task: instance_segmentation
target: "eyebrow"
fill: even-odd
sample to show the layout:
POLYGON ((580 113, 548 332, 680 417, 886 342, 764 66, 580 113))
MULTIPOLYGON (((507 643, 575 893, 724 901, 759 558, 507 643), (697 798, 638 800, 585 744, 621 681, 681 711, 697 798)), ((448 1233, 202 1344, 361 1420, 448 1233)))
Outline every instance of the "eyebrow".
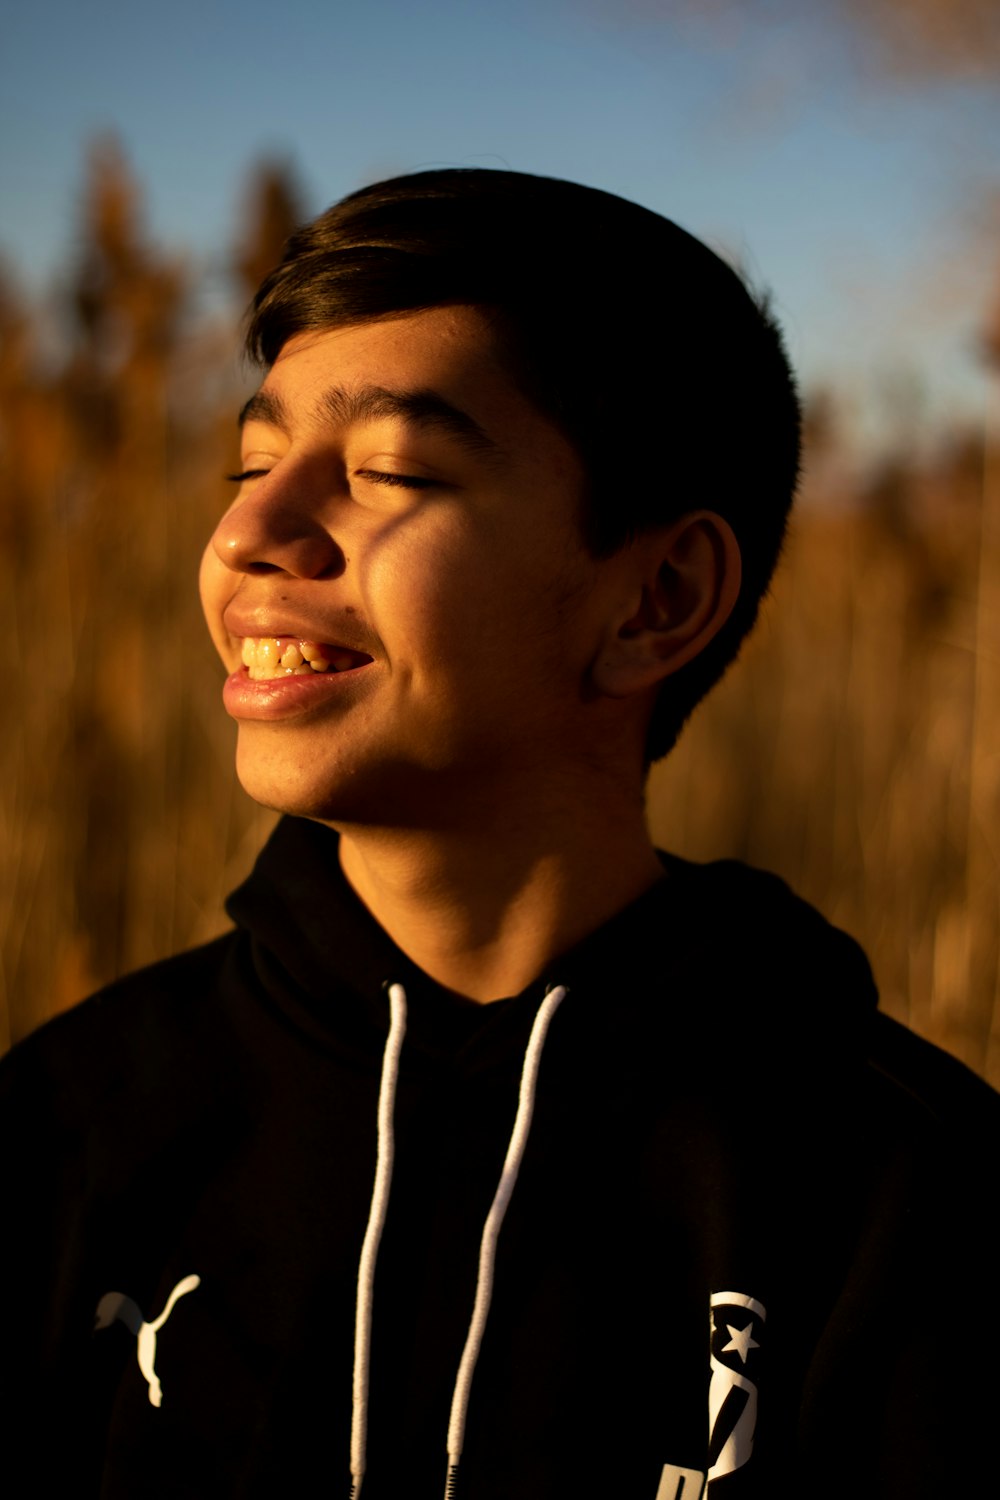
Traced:
MULTIPOLYGON (((478 456, 495 456, 501 451, 499 446, 471 416, 431 389, 403 391, 372 385, 355 388, 335 387, 325 393, 319 403, 319 412, 337 427, 389 418, 404 420, 416 426, 442 431, 478 456)), ((259 420, 288 433, 291 425, 289 408, 277 393, 261 389, 248 400, 240 412, 238 421, 241 429, 249 420, 259 420)))
POLYGON ((258 420, 287 432, 289 424, 287 406, 276 394, 263 390, 258 390, 241 408, 238 415, 237 424, 240 431, 250 420, 258 420))

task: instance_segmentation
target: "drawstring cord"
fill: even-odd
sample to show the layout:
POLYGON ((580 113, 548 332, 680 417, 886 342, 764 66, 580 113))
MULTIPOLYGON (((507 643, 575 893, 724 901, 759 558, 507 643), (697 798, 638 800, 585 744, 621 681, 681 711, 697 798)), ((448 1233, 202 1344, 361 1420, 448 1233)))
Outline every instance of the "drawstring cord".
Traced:
POLYGON ((377 1116, 377 1159, 371 1206, 359 1264, 356 1309, 351 1446, 351 1500, 359 1499, 366 1465, 368 1401, 374 1278, 377 1256, 388 1207, 394 1155, 394 1108, 401 1050, 406 1026, 406 996, 402 985, 389 986, 390 1026, 383 1057, 377 1116))
POLYGON ((531 1125, 540 1060, 550 1022, 567 992, 564 986, 556 986, 548 992, 536 1015, 525 1054, 520 1083, 518 1108, 498 1186, 482 1233, 477 1284, 472 1318, 454 1389, 447 1440, 448 1466, 445 1500, 454 1500, 458 1466, 464 1444, 466 1422, 472 1383, 492 1299, 496 1251, 499 1234, 518 1176, 531 1125))
MULTIPOLYGON (((518 1107, 499 1182, 482 1232, 474 1307, 453 1393, 447 1439, 448 1467, 444 1500, 453 1500, 464 1441, 471 1387, 489 1314, 492 1297, 497 1246, 500 1230, 518 1177, 531 1126, 540 1060, 550 1022, 568 991, 561 985, 549 990, 535 1017, 521 1071, 518 1107)), ((406 1026, 406 994, 401 984, 389 985, 390 1026, 383 1057, 378 1106, 377 1159, 371 1206, 359 1264, 356 1311, 351 1444, 351 1500, 359 1500, 366 1466, 368 1403, 374 1280, 377 1256, 388 1207, 394 1154, 394 1108, 401 1050, 406 1026)))

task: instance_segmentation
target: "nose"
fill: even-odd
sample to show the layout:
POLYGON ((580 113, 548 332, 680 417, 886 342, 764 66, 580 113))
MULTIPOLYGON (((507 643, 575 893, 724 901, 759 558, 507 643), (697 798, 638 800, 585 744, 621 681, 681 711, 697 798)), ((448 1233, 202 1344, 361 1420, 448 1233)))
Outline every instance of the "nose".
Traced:
POLYGON ((218 524, 210 544, 220 561, 232 571, 253 574, 283 572, 298 578, 323 578, 336 576, 344 570, 344 552, 328 528, 327 505, 313 496, 306 481, 296 484, 294 474, 273 472, 245 484, 240 496, 218 524))

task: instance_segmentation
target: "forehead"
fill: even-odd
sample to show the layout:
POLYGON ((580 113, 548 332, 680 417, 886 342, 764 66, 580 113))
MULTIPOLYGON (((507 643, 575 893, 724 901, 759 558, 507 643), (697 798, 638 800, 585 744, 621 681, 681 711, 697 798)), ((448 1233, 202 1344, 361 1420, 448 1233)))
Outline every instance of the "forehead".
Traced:
POLYGON ((263 422, 292 436, 311 430, 347 429, 367 424, 395 422, 409 428, 441 434, 482 460, 501 460, 536 448, 575 466, 576 455, 565 435, 522 393, 502 356, 500 344, 485 315, 473 307, 446 307, 298 335, 285 344, 261 387, 239 414, 242 427, 263 422))

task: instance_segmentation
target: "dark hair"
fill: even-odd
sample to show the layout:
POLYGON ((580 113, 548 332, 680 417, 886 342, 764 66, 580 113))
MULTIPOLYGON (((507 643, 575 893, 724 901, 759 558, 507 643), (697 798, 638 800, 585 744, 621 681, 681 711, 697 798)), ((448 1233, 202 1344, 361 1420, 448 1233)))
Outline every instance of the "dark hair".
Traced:
POLYGON ((474 305, 489 312, 520 388, 568 435, 584 461, 589 480, 581 522, 585 541, 595 555, 609 555, 638 534, 703 506, 727 518, 740 544, 743 572, 739 600, 727 624, 700 655, 664 682, 652 721, 647 752, 651 761, 669 751, 689 713, 726 669, 753 624, 779 554, 798 472, 799 404, 781 336, 764 300, 754 297, 734 270, 692 235, 652 211, 605 192, 558 180, 499 170, 449 168, 396 178, 353 193, 292 235, 279 265, 265 278, 250 308, 246 347, 252 359, 268 367, 294 334, 443 305, 474 305))

